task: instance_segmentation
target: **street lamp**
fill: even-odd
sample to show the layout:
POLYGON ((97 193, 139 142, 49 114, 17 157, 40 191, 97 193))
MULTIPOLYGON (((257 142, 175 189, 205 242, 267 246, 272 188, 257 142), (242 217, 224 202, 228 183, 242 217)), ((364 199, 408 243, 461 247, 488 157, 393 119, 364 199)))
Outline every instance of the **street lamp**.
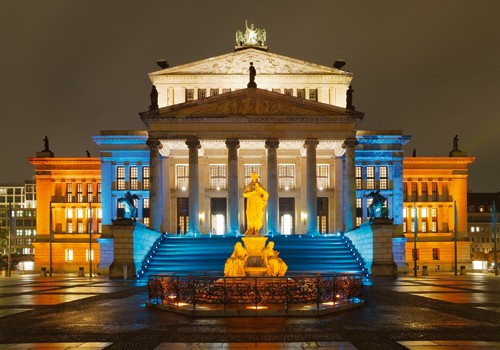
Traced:
POLYGON ((49 227, 50 225, 49 232, 49 277, 52 277, 52 249, 53 229, 53 218, 52 201, 50 201, 49 206, 50 204, 49 217, 49 227))
POLYGON ((9 203, 9 228, 8 247, 8 260, 7 273, 7 277, 11 277, 11 254, 12 244, 11 239, 12 241, 13 223, 14 223, 13 214, 12 203, 9 203))
POLYGON ((92 242, 93 222, 92 203, 93 202, 89 202, 89 251, 88 255, 89 263, 89 274, 91 280, 92 278, 92 264, 93 260, 92 253, 92 242))

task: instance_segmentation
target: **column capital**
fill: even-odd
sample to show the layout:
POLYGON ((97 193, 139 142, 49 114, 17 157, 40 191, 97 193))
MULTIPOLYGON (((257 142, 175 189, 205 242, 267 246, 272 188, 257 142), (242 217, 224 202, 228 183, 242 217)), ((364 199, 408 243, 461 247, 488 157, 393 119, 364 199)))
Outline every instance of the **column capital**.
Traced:
POLYGON ((342 146, 344 149, 348 148, 352 148, 356 146, 358 143, 357 139, 355 138, 346 138, 343 143, 342 146))
POLYGON ((156 139, 148 139, 146 142, 146 144, 150 147, 148 148, 153 148, 157 147, 157 148, 161 149, 163 146, 160 140, 156 139))
POLYGON ((265 148, 267 149, 271 148, 275 148, 275 149, 279 148, 279 140, 275 138, 269 138, 271 139, 266 139, 265 144, 265 148))
POLYGON ((232 148, 239 149, 240 147, 240 143, 239 139, 233 138, 228 138, 230 139, 226 139, 225 143, 227 148, 232 148))
POLYGON ((318 139, 313 138, 309 138, 305 140, 304 144, 304 148, 307 148, 312 147, 316 148, 319 143, 318 139))
POLYGON ((186 140, 185 143, 187 145, 189 149, 200 149, 201 147, 201 145, 199 139, 195 137, 193 137, 186 140))

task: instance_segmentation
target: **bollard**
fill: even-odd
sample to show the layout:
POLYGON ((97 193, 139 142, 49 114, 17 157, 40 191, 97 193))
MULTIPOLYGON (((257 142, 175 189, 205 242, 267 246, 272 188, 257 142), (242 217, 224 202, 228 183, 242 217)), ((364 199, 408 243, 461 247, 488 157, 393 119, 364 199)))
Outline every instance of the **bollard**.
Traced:
POLYGON ((422 265, 422 276, 426 276, 430 275, 428 273, 428 266, 424 265, 423 267, 422 265))
POLYGON ((84 268, 85 267, 79 267, 78 277, 85 277, 84 268))
POLYGON ((42 267, 41 269, 41 273, 40 276, 43 277, 47 277, 47 269, 46 267, 42 267))
POLYGON ((461 276, 466 275, 466 267, 462 265, 461 267, 460 265, 460 274, 461 276))
POLYGON ((128 279, 128 267, 127 265, 123 265, 123 279, 126 280, 128 279))

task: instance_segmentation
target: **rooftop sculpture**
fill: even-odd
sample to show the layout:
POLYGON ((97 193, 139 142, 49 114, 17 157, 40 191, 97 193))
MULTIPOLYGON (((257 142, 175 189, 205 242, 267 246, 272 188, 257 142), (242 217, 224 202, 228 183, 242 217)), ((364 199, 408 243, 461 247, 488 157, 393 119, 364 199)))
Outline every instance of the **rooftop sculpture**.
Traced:
POLYGON ((250 28, 248 25, 248 21, 246 19, 245 22, 246 30, 244 34, 241 30, 236 30, 236 46, 259 46, 266 47, 266 30, 264 29, 254 27, 254 24, 250 24, 250 28))

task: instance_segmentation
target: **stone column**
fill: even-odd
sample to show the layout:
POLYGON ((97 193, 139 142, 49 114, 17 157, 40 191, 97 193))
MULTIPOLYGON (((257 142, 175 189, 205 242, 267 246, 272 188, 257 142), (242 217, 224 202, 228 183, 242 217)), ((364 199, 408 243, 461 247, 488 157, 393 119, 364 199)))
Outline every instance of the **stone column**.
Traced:
POLYGON ((267 150, 267 189, 269 196, 267 205, 268 209, 268 233, 272 235, 279 235, 278 216, 278 177, 277 150, 279 146, 279 139, 266 139, 265 146, 267 150))
POLYGON ((347 138, 344 142, 342 147, 345 149, 345 200, 344 208, 345 216, 345 230, 350 231, 356 227, 356 198, 355 175, 355 147, 358 141, 354 138, 347 138))
POLYGON ((227 234, 233 236, 239 234, 238 209, 238 151, 240 144, 238 139, 227 139, 225 143, 228 150, 228 221, 228 230, 227 234))
POLYGON ((160 186, 161 181, 160 174, 160 164, 159 151, 161 147, 161 142, 156 139, 150 139, 146 142, 150 149, 150 198, 150 226, 152 230, 159 232, 160 228, 160 203, 161 199, 160 186))
POLYGON ((201 148, 200 141, 195 137, 189 139, 185 142, 189 149, 189 215, 188 234, 193 235, 199 235, 199 174, 198 151, 201 148))
POLYGON ((319 142, 317 139, 306 139, 304 146, 306 149, 306 192, 307 214, 307 235, 314 236, 318 234, 317 223, 317 186, 316 153, 316 149, 319 142))

